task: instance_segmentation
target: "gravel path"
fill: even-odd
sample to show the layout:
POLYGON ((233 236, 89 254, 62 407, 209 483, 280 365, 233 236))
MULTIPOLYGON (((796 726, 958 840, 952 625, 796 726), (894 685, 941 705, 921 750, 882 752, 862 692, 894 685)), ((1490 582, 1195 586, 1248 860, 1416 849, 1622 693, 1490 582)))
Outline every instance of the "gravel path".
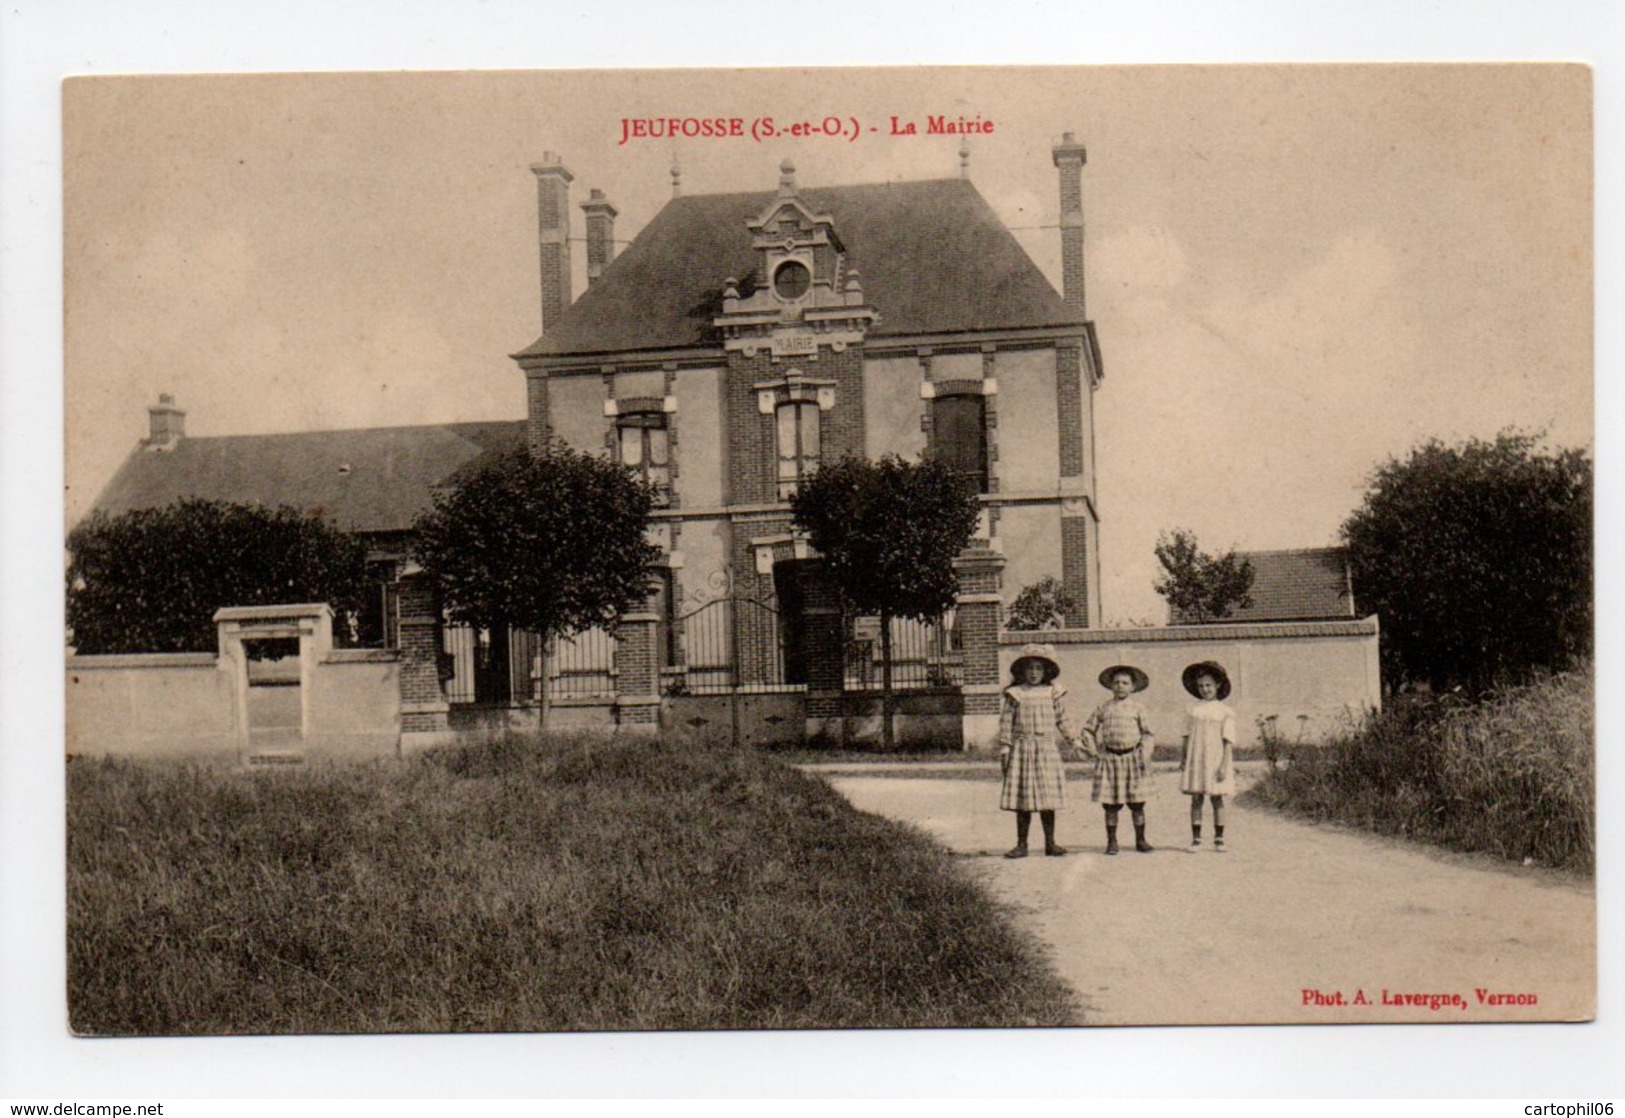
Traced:
MULTIPOLYGON (((1150 854, 1135 853, 1127 810, 1120 820, 1124 854, 1106 858, 1101 809, 1089 801, 1089 779, 1080 769, 1070 775, 1071 808, 1059 815, 1058 840, 1072 852, 1063 858, 1003 859, 1014 838, 1013 815, 997 810, 998 787, 991 771, 981 779, 824 774, 857 808, 918 826, 958 855, 1051 951, 1058 971, 1084 998, 1090 1023, 1113 1024, 1586 1020, 1594 1016, 1597 984, 1594 890, 1544 871, 1512 867, 1341 829, 1292 821, 1268 812, 1227 807, 1228 853, 1189 853, 1188 799, 1177 790, 1177 773, 1159 766, 1148 807, 1150 854), (1511 995, 1523 1002, 1491 1002, 1495 995, 1511 995)), ((1037 819, 1033 822, 1034 851, 1042 846, 1037 819)))

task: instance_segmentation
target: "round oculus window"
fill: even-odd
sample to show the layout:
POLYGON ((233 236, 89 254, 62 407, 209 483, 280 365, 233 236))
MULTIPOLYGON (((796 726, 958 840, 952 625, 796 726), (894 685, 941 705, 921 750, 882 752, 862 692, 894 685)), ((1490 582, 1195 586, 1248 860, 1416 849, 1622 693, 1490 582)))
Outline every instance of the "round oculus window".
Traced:
POLYGON ((780 298, 789 301, 797 300, 803 297, 810 287, 811 277, 808 268, 802 263, 795 261, 789 261, 780 266, 774 274, 773 286, 775 294, 780 298))

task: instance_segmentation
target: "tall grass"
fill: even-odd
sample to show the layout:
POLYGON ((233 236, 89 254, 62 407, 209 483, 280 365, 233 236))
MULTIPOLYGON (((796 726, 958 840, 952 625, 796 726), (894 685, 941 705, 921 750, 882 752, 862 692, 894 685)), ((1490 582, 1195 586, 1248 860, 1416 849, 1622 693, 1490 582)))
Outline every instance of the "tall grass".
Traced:
POLYGON ((1310 816, 1507 858, 1591 873, 1595 863, 1594 685, 1589 664, 1539 683, 1506 691, 1470 705, 1453 699, 1409 698, 1317 748, 1299 749, 1291 766, 1268 774, 1248 795, 1251 800, 1310 816))
POLYGON ((180 763, 77 761, 69 765, 69 1003, 76 1032, 114 1035, 1074 1024, 1080 1010, 1033 943, 1013 932, 987 896, 923 835, 853 810, 823 783, 752 752, 638 741, 507 737, 406 762, 262 772, 180 763))

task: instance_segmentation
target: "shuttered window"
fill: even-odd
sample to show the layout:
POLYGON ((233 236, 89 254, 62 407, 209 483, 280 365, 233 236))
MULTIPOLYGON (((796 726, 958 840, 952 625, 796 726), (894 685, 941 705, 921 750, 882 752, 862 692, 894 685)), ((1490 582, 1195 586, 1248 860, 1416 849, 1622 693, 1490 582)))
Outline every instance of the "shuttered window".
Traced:
POLYGON ((936 398, 933 402, 933 454, 961 475, 981 494, 988 490, 987 447, 985 423, 985 401, 982 395, 954 395, 936 398))

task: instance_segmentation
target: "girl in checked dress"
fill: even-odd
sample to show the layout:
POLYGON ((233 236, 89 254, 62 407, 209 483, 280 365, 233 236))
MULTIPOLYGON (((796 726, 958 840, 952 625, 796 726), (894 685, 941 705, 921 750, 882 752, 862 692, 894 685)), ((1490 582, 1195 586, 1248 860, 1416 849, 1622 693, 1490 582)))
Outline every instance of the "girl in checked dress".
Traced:
POLYGON ((1000 807, 1016 813, 1017 843, 1004 857, 1026 858, 1032 813, 1039 812, 1048 856, 1063 856, 1067 851, 1055 842, 1055 812, 1067 803, 1060 742, 1074 743, 1076 736, 1067 719, 1063 703, 1066 690, 1055 682, 1060 671, 1051 646, 1032 644, 1023 647, 1012 665, 1013 682, 1004 690, 999 733, 1000 757, 1003 779, 1000 807))
POLYGON ((1202 843, 1202 812, 1204 797, 1211 797, 1214 823, 1214 849, 1222 853, 1225 849, 1224 826, 1224 797, 1234 792, 1234 765, 1233 754, 1236 732, 1234 712, 1221 701, 1230 695, 1231 685, 1224 668, 1215 662, 1202 662, 1188 666, 1182 674, 1183 686, 1199 700, 1190 710, 1185 731, 1182 762, 1181 789, 1191 797, 1191 851, 1195 853, 1202 843))
POLYGON ((1113 698, 1097 708, 1085 724, 1086 751, 1096 758, 1092 799, 1103 804, 1107 837, 1106 855, 1118 855, 1117 828, 1121 806, 1128 803, 1136 835, 1136 851, 1151 852, 1154 848, 1147 842, 1144 806, 1149 760, 1155 742, 1144 706, 1131 696, 1149 687, 1149 676, 1142 670, 1125 664, 1106 668, 1099 676, 1100 684, 1113 692, 1113 698))

